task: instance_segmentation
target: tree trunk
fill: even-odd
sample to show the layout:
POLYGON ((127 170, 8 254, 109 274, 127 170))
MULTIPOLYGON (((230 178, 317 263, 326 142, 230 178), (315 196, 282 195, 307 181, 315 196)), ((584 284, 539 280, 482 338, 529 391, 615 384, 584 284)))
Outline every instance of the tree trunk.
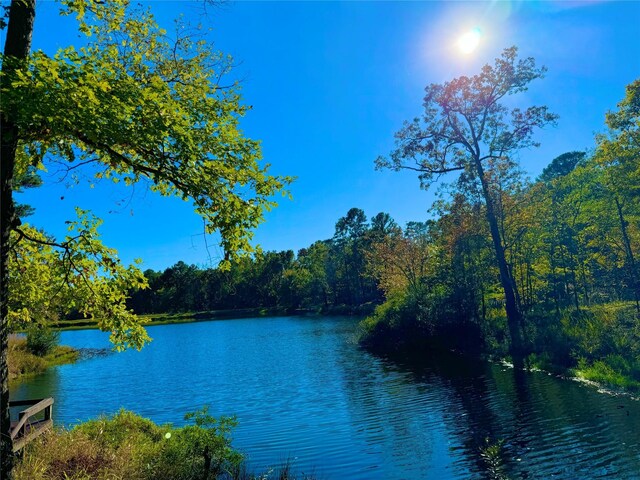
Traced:
POLYGON ((621 204, 617 196, 615 198, 615 202, 620 223, 623 242, 627 259, 627 271, 628 271, 636 305, 636 309, 640 314, 640 283, 637 278, 635 260, 629 236, 627 230, 627 223, 624 217, 621 204))
POLYGON ((211 468, 211 464, 212 460, 210 451, 209 446, 206 446, 203 452, 204 463, 203 474, 203 480, 208 480, 210 476, 211 468))
POLYGON ((486 206, 486 215, 489 225, 499 270, 501 282, 505 296, 505 307, 511 343, 510 348, 513 363, 515 368, 519 369, 524 367, 524 357, 522 335, 521 330, 522 320, 515 294, 515 285, 509 271, 509 267, 506 260, 504 248, 494 208, 493 199, 486 180, 484 176, 484 170, 480 161, 476 159, 475 163, 481 183, 486 206))
MULTIPOLYGON (((0 371, 1 381, 0 404, 0 478, 6 480, 12 477, 13 459, 12 442, 10 436, 10 421, 7 354, 8 355, 8 270, 7 268, 10 234, 15 221, 12 188, 16 151, 18 143, 19 132, 15 120, 15 112, 9 111, 3 106, 0 127, 0 276, 0 371)), ((3 89, 7 86, 11 71, 15 68, 15 64, 7 59, 23 60, 27 57, 30 50, 35 14, 35 0, 12 0, 10 7, 3 63, 3 89)))

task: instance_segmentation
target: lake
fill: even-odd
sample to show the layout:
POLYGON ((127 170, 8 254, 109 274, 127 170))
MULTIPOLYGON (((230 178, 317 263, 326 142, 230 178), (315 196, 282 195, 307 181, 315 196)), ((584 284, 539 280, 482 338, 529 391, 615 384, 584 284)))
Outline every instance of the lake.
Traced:
MULTIPOLYGON (((640 402, 626 397, 603 394, 590 387, 541 373, 516 374, 509 368, 447 354, 404 363, 376 357, 360 348, 354 339, 357 320, 341 317, 278 317, 270 318, 225 320, 155 326, 148 329, 153 342, 139 352, 133 351, 96 357, 60 367, 12 386, 12 399, 54 396, 54 422, 69 425, 125 407, 160 423, 183 424, 183 414, 208 404, 213 415, 235 415, 239 423, 233 434, 233 445, 247 455, 249 468, 260 473, 290 458, 297 472, 312 473, 319 479, 488 479, 480 452, 487 438, 492 442, 502 441, 506 471, 511 479, 640 479, 640 402)), ((109 348, 108 335, 94 330, 62 332, 62 344, 85 348, 109 348)))

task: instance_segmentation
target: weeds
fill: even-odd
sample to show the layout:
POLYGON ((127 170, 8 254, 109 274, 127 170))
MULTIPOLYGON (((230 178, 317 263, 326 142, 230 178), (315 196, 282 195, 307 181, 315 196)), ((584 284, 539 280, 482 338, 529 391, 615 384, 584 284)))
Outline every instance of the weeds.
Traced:
POLYGON ((82 424, 72 429, 52 432, 32 442, 25 448, 24 455, 15 468, 15 480, 271 480, 312 480, 307 476, 299 477, 293 474, 291 463, 287 463, 277 471, 259 475, 247 472, 243 455, 232 447, 230 434, 236 420, 226 417, 215 419, 205 409, 186 415, 191 424, 183 427, 156 424, 131 412, 122 410, 111 417, 101 417, 82 424))
POLYGON ((79 355, 78 351, 70 347, 64 346, 56 346, 49 354, 42 356, 34 355, 29 349, 27 345, 27 339, 21 336, 11 335, 9 339, 8 357, 9 379, 13 380, 19 377, 33 375, 41 373, 51 366, 74 362, 78 359, 79 355))
POLYGON ((480 447, 480 455, 489 478, 492 480, 508 480, 504 469, 503 452, 503 448, 504 440, 499 440, 492 443, 489 438, 485 438, 485 445, 480 447))

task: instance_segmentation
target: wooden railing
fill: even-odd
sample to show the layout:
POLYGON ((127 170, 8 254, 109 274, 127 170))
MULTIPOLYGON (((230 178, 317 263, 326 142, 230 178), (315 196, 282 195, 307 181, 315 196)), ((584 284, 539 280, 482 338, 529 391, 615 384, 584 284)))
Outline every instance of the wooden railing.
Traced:
POLYGON ((14 401, 10 402, 10 407, 28 406, 29 407, 19 412, 18 420, 11 423, 11 438, 13 442, 13 450, 16 452, 24 447, 30 441, 53 427, 52 412, 52 407, 54 402, 54 398, 46 398, 42 399, 14 401), (43 418, 39 419, 32 418, 43 412, 43 418))

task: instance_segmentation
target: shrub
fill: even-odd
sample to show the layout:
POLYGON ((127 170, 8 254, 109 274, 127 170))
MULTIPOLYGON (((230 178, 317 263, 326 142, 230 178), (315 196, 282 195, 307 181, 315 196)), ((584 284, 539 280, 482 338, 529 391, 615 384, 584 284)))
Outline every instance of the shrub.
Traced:
POLYGON ((224 474, 230 475, 235 472, 243 461, 243 456, 238 452, 232 449, 230 434, 232 429, 236 424, 235 419, 228 417, 215 418, 208 414, 208 406, 200 410, 186 415, 185 420, 193 421, 193 424, 171 431, 169 438, 165 438, 162 453, 157 464, 156 479, 165 478, 169 480, 214 479, 224 474))
POLYGON ((370 348, 385 350, 410 349, 421 349, 426 346, 477 352, 482 347, 482 333, 477 322, 464 306, 460 308, 460 302, 446 286, 436 285, 417 292, 396 292, 390 296, 385 303, 377 307, 373 315, 360 323, 360 342, 370 348))
POLYGON ((235 478, 242 469, 243 456, 231 447, 230 432, 236 421, 225 417, 217 419, 209 415, 206 407, 185 417, 194 424, 178 428, 168 425, 160 426, 147 419, 123 410, 111 417, 102 417, 87 422, 68 431, 54 432, 38 439, 26 446, 23 458, 16 467, 15 480, 87 480, 91 479, 102 480, 211 480, 219 478, 235 478))
POLYGON ((33 354, 41 357, 51 353, 58 344, 59 343, 60 333, 48 327, 36 324, 31 326, 27 330, 26 348, 33 354))

